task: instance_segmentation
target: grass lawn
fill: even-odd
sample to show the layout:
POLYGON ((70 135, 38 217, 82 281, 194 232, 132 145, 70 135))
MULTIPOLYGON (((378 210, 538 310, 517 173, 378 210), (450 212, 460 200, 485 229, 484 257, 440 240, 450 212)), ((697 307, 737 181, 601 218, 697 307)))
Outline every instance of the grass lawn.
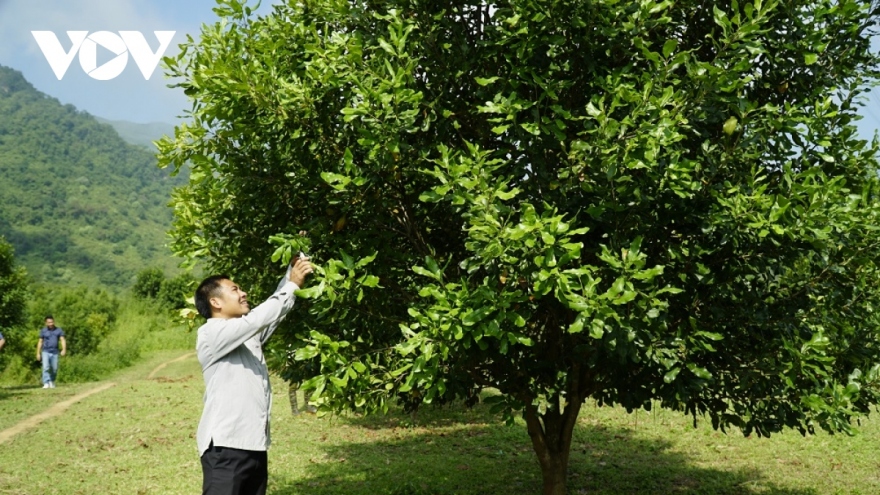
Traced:
MULTIPOLYGON (((781 495, 880 494, 880 420, 863 422, 862 434, 855 437, 819 435, 805 438, 793 431, 767 439, 715 432, 704 423, 694 430, 690 418, 666 411, 627 413, 617 408, 597 408, 588 403, 584 408, 574 438, 568 489, 573 494, 776 494, 781 495)), ((273 416, 273 445, 270 451, 270 495, 365 495, 540 494, 540 473, 523 424, 506 428, 484 408, 423 410, 414 426, 411 416, 399 414, 376 418, 291 416, 284 384, 276 380, 273 416)), ((162 495, 200 493, 201 475, 194 437, 200 413, 203 388, 198 362, 193 358, 164 367, 152 381, 146 379, 152 368, 185 352, 161 352, 110 379, 118 385, 74 404, 62 415, 48 420, 0 446, 0 494, 107 494, 162 495)), ((63 385, 56 389, 0 389, 0 430, 100 383, 63 385)))

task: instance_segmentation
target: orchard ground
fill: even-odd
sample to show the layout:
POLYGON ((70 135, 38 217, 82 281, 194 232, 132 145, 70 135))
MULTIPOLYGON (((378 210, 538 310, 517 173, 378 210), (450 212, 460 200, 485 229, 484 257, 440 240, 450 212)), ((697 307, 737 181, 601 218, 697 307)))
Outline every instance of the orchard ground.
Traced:
MULTIPOLYGON (((52 391, 32 387, 0 389, 0 432, 67 400, 111 382, 117 384, 70 405, 61 415, 46 420, 6 441, 0 449, 0 494, 190 494, 199 492, 201 477, 194 437, 200 411, 203 388, 197 359, 180 350, 159 352, 101 382, 66 384, 52 391)), ((575 431, 569 482, 570 493, 623 494, 764 494, 797 495, 880 493, 880 419, 863 421, 859 436, 802 436, 792 431, 767 439, 715 432, 704 422, 693 428, 692 418, 662 410, 629 414, 617 408, 598 407, 588 401, 575 431)), ((540 472, 522 423, 507 428, 482 405, 470 410, 458 406, 422 410, 416 418, 402 413, 370 418, 291 416, 285 383, 275 379, 269 494, 276 495, 311 495, 532 494, 541 491, 540 472)))

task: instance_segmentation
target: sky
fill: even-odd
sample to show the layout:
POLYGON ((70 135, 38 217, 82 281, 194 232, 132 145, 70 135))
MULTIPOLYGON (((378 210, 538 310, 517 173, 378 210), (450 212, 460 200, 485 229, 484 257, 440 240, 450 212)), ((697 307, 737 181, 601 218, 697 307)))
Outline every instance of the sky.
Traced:
MULTIPOLYGON (((197 39, 202 24, 215 22, 218 17, 212 10, 216 5, 216 0, 0 0, 0 64, 18 70, 38 90, 98 117, 141 123, 158 122, 177 125, 190 104, 179 88, 168 88, 171 81, 165 77, 161 67, 157 67, 149 79, 145 79, 131 56, 119 76, 109 80, 98 80, 88 75, 81 66, 79 54, 72 60, 62 79, 58 80, 31 31, 51 31, 56 35, 62 49, 69 52, 73 44, 65 32, 70 31, 107 32, 140 31, 152 50, 156 51, 161 46, 153 31, 176 31, 164 55, 175 56, 188 33, 197 39)), ((862 110, 863 120, 859 123, 861 134, 869 139, 880 126, 880 89, 874 89, 869 95, 867 107, 862 110)), ((110 51, 98 48, 98 67, 114 58, 110 51)), ((257 13, 269 13, 272 5, 282 0, 264 0, 257 13)), ((248 0, 247 5, 256 6, 256 0, 248 0)))
MULTIPOLYGON (((90 35, 101 30, 116 34, 122 31, 140 31, 153 53, 159 49, 160 43, 153 31, 176 31, 163 55, 172 56, 179 52, 178 45, 186 41, 187 33, 197 39, 202 24, 211 24, 219 18, 212 10, 216 5, 215 0, 0 0, 0 64, 18 70, 38 90, 57 99, 63 104, 71 104, 96 116, 112 120, 122 120, 139 123, 178 123, 189 104, 181 89, 167 87, 173 81, 165 77, 161 65, 157 66, 149 79, 145 79, 133 57, 129 56, 123 70, 114 79, 100 80, 89 76, 80 64, 81 53, 76 54, 60 81, 57 77, 31 31, 52 31, 63 50, 68 53, 73 45, 66 31, 88 31, 90 35)), ((96 50, 98 68, 114 59, 114 53, 99 46, 96 50)), ((273 4, 281 0, 264 0, 257 13, 269 13, 273 4)), ((249 0, 246 5, 257 6, 256 0, 249 0)))

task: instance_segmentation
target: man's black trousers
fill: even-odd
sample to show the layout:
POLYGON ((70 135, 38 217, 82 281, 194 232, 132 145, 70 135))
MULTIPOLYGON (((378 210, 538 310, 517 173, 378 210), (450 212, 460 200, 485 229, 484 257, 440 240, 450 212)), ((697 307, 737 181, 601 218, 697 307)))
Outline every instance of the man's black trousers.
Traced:
POLYGON ((200 457, 203 471, 203 495, 266 495, 268 475, 267 462, 267 453, 263 451, 253 451, 214 446, 212 442, 208 450, 200 457))

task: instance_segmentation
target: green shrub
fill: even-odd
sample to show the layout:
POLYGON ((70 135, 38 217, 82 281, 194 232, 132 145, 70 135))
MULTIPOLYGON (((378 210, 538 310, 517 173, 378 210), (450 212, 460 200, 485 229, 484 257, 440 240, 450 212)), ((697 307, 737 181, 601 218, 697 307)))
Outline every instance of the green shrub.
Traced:
POLYGON ((39 384, 40 368, 39 362, 32 358, 28 359, 18 355, 11 355, 7 354, 2 362, 4 363, 0 375, 0 384, 11 385, 39 384))
POLYGON ((187 299, 192 298, 195 291, 195 281, 189 273, 183 273, 175 277, 163 281, 160 288, 157 299, 167 308, 173 310, 180 310, 187 306, 187 299))
POLYGON ((117 370, 130 366, 139 360, 143 354, 159 350, 192 349, 195 344, 195 335, 173 321, 169 313, 156 301, 148 300, 125 301, 116 321, 115 329, 101 343, 93 354, 82 356, 73 356, 64 362, 59 373, 59 381, 76 382, 98 380, 117 370))
POLYGON ((165 280, 165 276, 161 268, 154 267, 143 270, 137 274, 136 282, 132 289, 134 295, 141 297, 155 299, 159 295, 162 285, 165 280))
POLYGON ((195 279, 188 273, 182 273, 169 279, 164 274, 160 268, 148 268, 139 273, 132 291, 135 296, 140 298, 158 301, 165 308, 171 310, 178 310, 186 307, 186 300, 193 295, 195 288, 195 279))

